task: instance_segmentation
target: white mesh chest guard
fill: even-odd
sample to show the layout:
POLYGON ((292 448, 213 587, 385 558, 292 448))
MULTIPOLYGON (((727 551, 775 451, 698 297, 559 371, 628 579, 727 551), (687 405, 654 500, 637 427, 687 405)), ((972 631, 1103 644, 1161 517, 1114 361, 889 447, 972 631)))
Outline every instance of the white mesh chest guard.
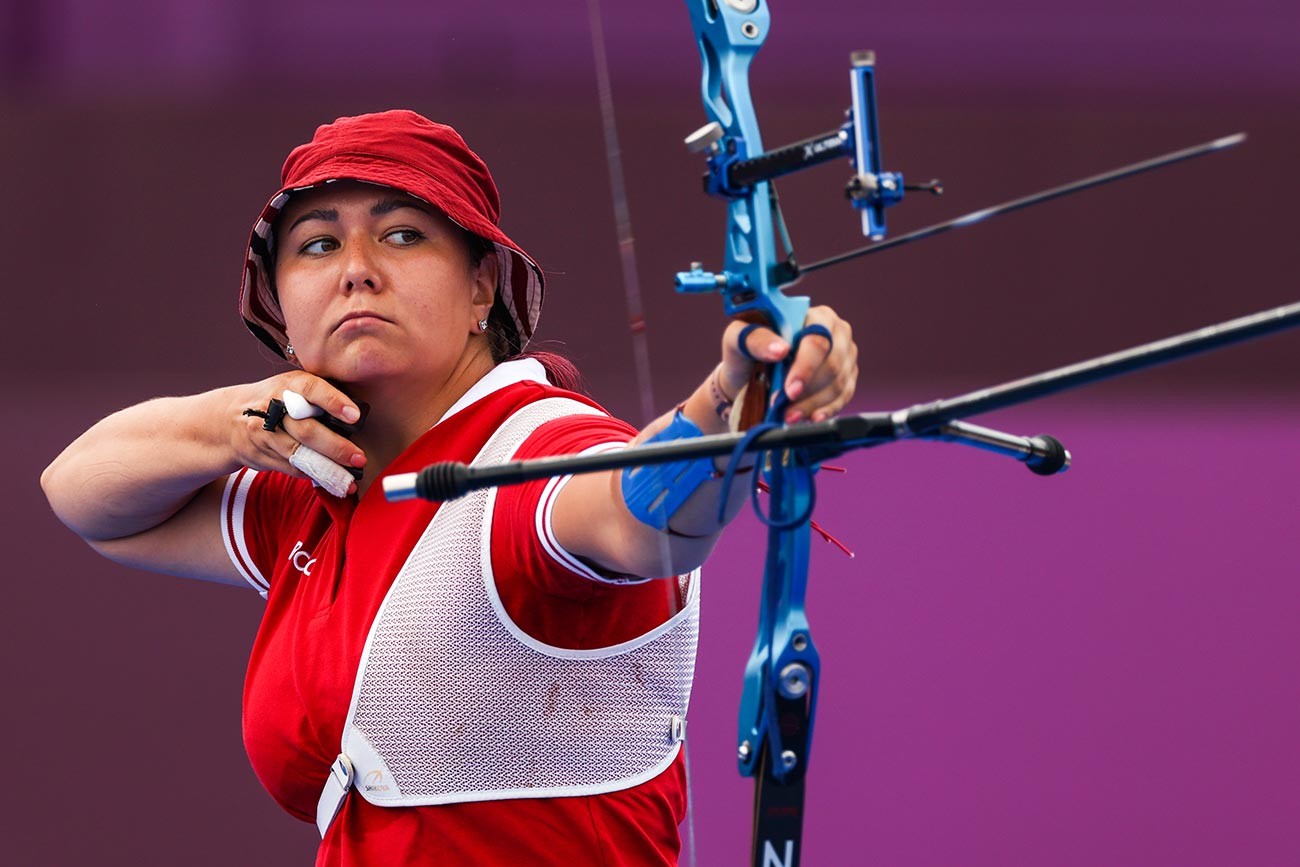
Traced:
MULTIPOLYGON (((396 578, 375 619, 364 650, 343 737, 342 752, 351 765, 349 780, 369 802, 384 806, 411 806, 524 797, 554 797, 598 794, 627 788, 653 778, 671 764, 680 749, 693 671, 698 627, 698 573, 691 574, 685 607, 659 628, 621 645, 577 652, 532 640, 511 621, 495 591, 489 542, 496 491, 487 489, 441 506, 396 578)), ((532 430, 555 417, 598 412, 576 401, 549 397, 518 410, 486 443, 474 463, 497 463, 508 459, 532 430)))

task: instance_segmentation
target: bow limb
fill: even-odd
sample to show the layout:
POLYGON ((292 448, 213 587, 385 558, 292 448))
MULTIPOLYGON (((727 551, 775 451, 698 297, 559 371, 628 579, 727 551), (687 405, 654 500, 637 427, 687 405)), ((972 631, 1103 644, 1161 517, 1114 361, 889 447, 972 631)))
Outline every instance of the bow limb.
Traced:
MULTIPOLYGON (((820 663, 804 609, 808 564, 813 465, 798 450, 783 450, 762 459, 759 474, 771 489, 767 554, 756 639, 746 669, 738 720, 737 754, 740 772, 756 778, 752 860, 755 865, 775 864, 796 867, 801 856, 804 782, 811 741, 820 663)), ((732 186, 729 168, 764 151, 748 82, 749 64, 767 36, 770 20, 765 0, 686 0, 703 65, 701 91, 708 124, 689 139, 687 144, 708 154, 710 192, 728 201, 724 263, 721 273, 708 273, 698 264, 676 278, 679 291, 720 291, 728 315, 768 325, 793 347, 809 308, 809 298, 786 296, 781 290, 776 249, 779 209, 770 181, 758 180, 741 187, 732 186)), ((768 392, 780 393, 793 352, 746 391, 749 405, 757 397, 761 415, 767 408, 768 392)))

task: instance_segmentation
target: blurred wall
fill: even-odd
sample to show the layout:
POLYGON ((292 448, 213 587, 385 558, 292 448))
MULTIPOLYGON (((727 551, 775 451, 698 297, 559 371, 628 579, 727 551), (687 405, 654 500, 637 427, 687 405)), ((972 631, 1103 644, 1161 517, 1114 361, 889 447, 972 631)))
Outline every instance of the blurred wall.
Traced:
MULTIPOLYGON (((489 162, 504 196, 503 226, 551 272, 541 338, 562 343, 610 410, 637 420, 637 399, 585 2, 538 4, 92 2, 0 4, 0 158, 7 167, 0 237, 11 283, 3 358, 5 445, 19 471, 19 493, 6 529, 15 615, 0 644, 15 689, 4 733, 18 747, 5 816, 18 863, 280 863, 311 858, 313 830, 282 816, 253 780, 239 744, 239 685, 259 603, 241 592, 143 575, 99 561, 51 517, 34 483, 41 467, 92 421, 129 402, 267 376, 279 369, 243 330, 234 309, 243 243, 289 149, 338 115, 405 105, 454 124, 489 162)), ((1295 802, 1296 641, 1297 337, 1262 341, 986 420, 1020 432, 1052 431, 1076 451, 1076 467, 1062 480, 1037 480, 986 455, 916 444, 851 457, 851 480, 826 479, 818 515, 860 552, 856 561, 825 563, 809 604, 828 661, 809 844, 821 863, 1282 863, 1300 861, 1295 802)), ((754 92, 769 146, 836 126, 848 101, 845 60, 852 49, 877 49, 886 167, 947 184, 943 199, 911 197, 889 215, 894 233, 1240 129, 1252 135, 1244 147, 810 277, 799 287, 852 319, 863 351, 858 409, 880 409, 950 394, 1295 300, 1296 142, 1300 140, 1300 26, 1289 4, 1096 3, 808 2, 776 6, 772 34, 753 68, 754 92)), ((679 6, 609 3, 602 8, 658 407, 671 406, 715 362, 719 305, 670 292, 672 271, 720 261, 722 205, 699 195, 700 163, 679 142, 700 123, 698 54, 679 6)), ((733 776, 731 727, 756 598, 748 552, 762 541, 756 523, 744 518, 713 563, 693 730, 700 863, 741 864, 748 785, 733 776)), ((781 196, 800 258, 807 262, 861 243, 839 165, 785 181, 781 196)))

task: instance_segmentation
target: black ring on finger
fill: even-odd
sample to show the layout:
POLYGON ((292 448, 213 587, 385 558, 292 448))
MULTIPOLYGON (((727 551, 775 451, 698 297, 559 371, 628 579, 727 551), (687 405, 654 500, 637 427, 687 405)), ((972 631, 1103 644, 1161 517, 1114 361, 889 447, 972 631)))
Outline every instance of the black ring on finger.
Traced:
POLYGON ((287 413, 286 405, 279 399, 272 398, 268 403, 266 413, 256 413, 246 412, 246 414, 254 414, 264 419, 262 429, 271 433, 283 425, 283 420, 287 413))
POLYGON ((763 326, 759 323, 750 323, 743 328, 739 334, 737 339, 738 349, 743 356, 752 362, 761 363, 747 348, 747 338, 753 331, 763 326))
POLYGON ((827 350, 833 349, 834 342, 830 332, 826 327, 820 324, 811 324, 804 327, 796 336, 795 343, 796 347, 803 338, 812 335, 817 335, 825 338, 830 345, 827 350))

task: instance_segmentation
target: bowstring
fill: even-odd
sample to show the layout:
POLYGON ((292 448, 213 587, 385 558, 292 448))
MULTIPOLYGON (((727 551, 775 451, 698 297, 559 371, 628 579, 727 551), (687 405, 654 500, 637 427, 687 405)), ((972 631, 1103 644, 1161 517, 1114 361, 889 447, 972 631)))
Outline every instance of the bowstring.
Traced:
POLYGON ((612 95, 612 87, 603 33, 602 18, 599 0, 588 0, 588 8, 609 179, 620 254, 623 287, 629 322, 635 372, 640 398, 641 426, 645 426, 659 414, 655 412, 645 321, 637 270, 634 240, 612 95))
MULTIPOLYGON (((600 0, 588 0, 587 4, 609 180, 618 241, 624 293, 641 414, 641 427, 645 426, 656 417, 645 319, 636 264, 635 243, 632 227, 613 100, 611 79, 604 38, 600 0)), ((696 867, 696 849, 689 749, 684 740, 682 746, 687 797, 686 826, 686 844, 689 867, 696 867)), ((674 608, 677 604, 677 581, 663 581, 674 608)), ((661 536, 661 563, 669 562, 667 536, 661 536)))

